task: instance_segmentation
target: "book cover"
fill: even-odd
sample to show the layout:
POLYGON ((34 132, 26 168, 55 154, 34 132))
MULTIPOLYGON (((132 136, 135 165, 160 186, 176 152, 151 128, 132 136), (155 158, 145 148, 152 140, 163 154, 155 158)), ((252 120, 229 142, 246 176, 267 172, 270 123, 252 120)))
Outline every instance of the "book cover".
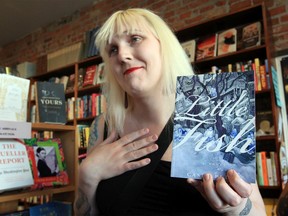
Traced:
POLYGON ((96 83, 99 84, 104 83, 106 81, 105 76, 105 63, 103 62, 98 65, 97 76, 96 83))
POLYGON ((260 22, 257 22, 250 24, 243 27, 242 34, 242 47, 244 48, 248 48, 254 46, 256 46, 261 44, 261 24, 260 22))
POLYGON ((196 46, 196 60, 198 60, 212 57, 216 56, 217 50, 217 41, 218 33, 201 38, 197 39, 196 46))
POLYGON ((29 90, 30 80, 10 75, 4 74, 0 74, 0 120, 11 121, 15 121, 26 122, 27 120, 27 107, 29 90))
POLYGON ((75 73, 73 73, 69 75, 69 78, 67 83, 66 92, 70 92, 74 91, 75 81, 75 73))
POLYGON ((92 85, 94 85, 95 80, 94 82, 94 78, 96 76, 97 66, 97 65, 90 65, 92 66, 88 66, 86 69, 84 77, 83 86, 84 87, 92 85))
POLYGON ((0 192, 22 188, 29 187, 34 184, 32 173, 29 162, 27 150, 25 145, 23 141, 18 139, 0 139, 0 156, 1 154, 0 161, 0 192))
POLYGON ((229 53, 234 52, 237 50, 237 30, 236 28, 233 28, 226 30, 218 34, 218 46, 217 44, 218 50, 218 56, 229 53))
POLYGON ((191 40, 181 43, 182 46, 188 57, 190 61, 190 62, 194 62, 195 60, 196 43, 196 40, 191 40))
POLYGON ((32 206, 29 209, 30 216, 40 216, 38 215, 47 216, 45 215, 54 216, 72 216, 72 203, 68 202, 53 201, 51 202, 45 203, 40 205, 32 206))
POLYGON ((41 139, 34 138, 30 139, 26 139, 24 140, 28 150, 28 155, 31 167, 33 173, 34 183, 31 187, 31 189, 39 189, 47 187, 63 185, 67 185, 69 182, 69 178, 67 173, 67 169, 65 161, 63 149, 61 141, 59 138, 49 139, 41 139))
POLYGON ((38 118, 40 122, 59 124, 65 124, 67 120, 66 119, 66 112, 65 97, 64 88, 63 84, 59 83, 43 82, 37 81, 36 84, 36 106, 38 118))
POLYGON ((235 169, 244 180, 251 183, 255 181, 255 175, 256 171, 255 158, 256 141, 255 136, 255 103, 254 78, 253 71, 248 72, 237 72, 213 74, 207 74, 187 76, 181 76, 177 78, 177 83, 174 119, 174 125, 171 172, 171 177, 202 179, 203 174, 207 173, 211 173, 215 179, 220 176, 225 177, 228 169, 235 169))

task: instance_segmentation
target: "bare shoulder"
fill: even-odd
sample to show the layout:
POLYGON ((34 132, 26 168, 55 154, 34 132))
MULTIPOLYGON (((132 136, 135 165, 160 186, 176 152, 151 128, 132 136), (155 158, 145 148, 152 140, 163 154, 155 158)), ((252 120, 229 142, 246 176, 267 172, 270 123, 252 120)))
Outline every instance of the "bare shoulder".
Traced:
POLYGON ((102 115, 97 116, 93 121, 90 127, 89 141, 88 144, 88 154, 92 147, 102 142, 103 141, 104 127, 105 122, 103 113, 102 115))

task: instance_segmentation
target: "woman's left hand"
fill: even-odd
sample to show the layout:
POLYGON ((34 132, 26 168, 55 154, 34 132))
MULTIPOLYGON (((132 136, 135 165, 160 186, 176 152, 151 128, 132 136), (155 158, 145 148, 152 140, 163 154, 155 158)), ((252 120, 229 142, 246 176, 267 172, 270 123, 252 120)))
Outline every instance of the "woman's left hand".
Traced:
POLYGON ((260 193, 256 184, 250 184, 241 179, 239 175, 233 170, 229 170, 227 173, 228 182, 227 183, 223 177, 218 177, 214 183, 212 174, 203 174, 203 181, 191 179, 186 180, 197 189, 207 201, 212 208, 216 211, 223 214, 228 215, 255 215, 250 212, 257 212, 257 215, 262 215, 261 213, 266 216, 265 209, 260 193), (257 211, 253 210, 253 205, 255 205, 257 211), (253 202, 256 201, 256 203, 253 202))

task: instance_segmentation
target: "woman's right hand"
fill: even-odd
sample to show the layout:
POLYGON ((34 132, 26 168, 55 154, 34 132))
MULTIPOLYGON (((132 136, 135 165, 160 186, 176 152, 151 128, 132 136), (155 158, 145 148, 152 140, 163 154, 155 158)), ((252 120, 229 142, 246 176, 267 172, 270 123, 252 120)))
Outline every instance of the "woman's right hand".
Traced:
POLYGON ((157 150, 159 146, 155 142, 158 138, 158 136, 154 134, 155 135, 144 136, 149 133, 149 129, 145 128, 128 134, 117 140, 117 134, 113 131, 108 137, 108 138, 101 143, 97 145, 93 146, 86 158, 81 162, 80 169, 80 178, 84 178, 89 181, 95 181, 99 182, 106 179, 119 175, 127 171, 136 169, 147 165, 150 163, 150 159, 145 156, 157 150))

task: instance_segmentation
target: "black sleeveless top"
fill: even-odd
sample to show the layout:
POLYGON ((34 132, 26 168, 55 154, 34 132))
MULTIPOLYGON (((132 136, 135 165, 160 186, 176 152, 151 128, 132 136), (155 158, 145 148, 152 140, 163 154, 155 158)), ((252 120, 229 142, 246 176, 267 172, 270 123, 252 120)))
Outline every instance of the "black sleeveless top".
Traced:
MULTIPOLYGON (((144 187, 138 195, 137 199, 133 200, 133 204, 125 215, 134 216, 188 216, 197 215, 201 216, 210 215, 208 216, 217 215, 221 215, 211 209, 207 202, 195 188, 187 183, 186 179, 170 177, 170 173, 171 163, 166 161, 160 161, 157 167, 144 187)), ((109 216, 111 207, 121 191, 134 173, 136 172, 133 170, 116 177, 106 180, 100 182, 97 189, 96 198, 96 203, 100 212, 100 215, 109 216)))
MULTIPOLYGON (((137 195, 135 199, 131 200, 131 204, 125 216, 184 216, 199 215, 203 216, 208 215, 221 215, 211 209, 207 202, 195 188, 187 183, 186 179, 170 177, 171 162, 163 161, 160 160, 155 169, 144 185, 144 186, 137 195)), ((115 211, 117 216, 124 215, 117 212, 117 210, 111 211, 122 196, 122 192, 131 178, 138 170, 132 170, 120 175, 100 182, 96 192, 96 204, 100 212, 100 216, 106 216, 115 215, 115 211)), ((173 135, 167 133, 164 128, 161 134, 165 132, 164 138, 161 142, 166 141, 170 143, 168 136, 173 135)), ((105 125, 104 134, 105 139, 107 136, 107 125, 105 125)), ((165 127, 165 128, 169 127, 169 121, 165 127)))

